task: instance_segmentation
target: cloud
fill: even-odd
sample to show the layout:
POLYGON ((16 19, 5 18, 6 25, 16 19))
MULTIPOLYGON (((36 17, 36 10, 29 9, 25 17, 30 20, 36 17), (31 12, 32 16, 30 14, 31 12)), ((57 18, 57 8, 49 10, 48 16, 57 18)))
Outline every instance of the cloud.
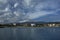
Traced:
POLYGON ((49 14, 53 14, 53 12, 49 12, 43 11, 38 11, 40 12, 29 13, 28 15, 29 19, 33 19, 38 18, 42 16, 48 15, 49 14))
MULTIPOLYGON (((33 11, 32 13, 30 9, 30 13, 29 11, 27 15, 29 18, 29 19, 33 19, 37 18, 51 14, 55 14, 55 13, 59 6, 58 7, 58 2, 55 3, 55 1, 52 1, 48 0, 50 1, 46 1, 38 3, 37 4, 36 6, 35 4, 32 10, 33 11)), ((38 0, 36 0, 36 1, 37 1, 38 0)), ((36 3, 36 2, 35 1, 35 3, 36 3)))
POLYGON ((24 1, 26 4, 25 5, 29 6, 31 1, 32 0, 24 0, 24 1))
POLYGON ((0 0, 1 3, 7 3, 7 0, 0 0))
POLYGON ((16 3, 14 4, 14 8, 15 8, 20 4, 16 3))
MULTIPOLYGON (((58 4, 58 0, 57 1, 55 0, 55 1, 54 0, 52 1, 52 0, 47 0, 47 1, 45 1, 43 0, 43 1, 40 1, 40 0, 24 0, 19 2, 17 0, 14 0, 18 2, 14 3, 14 4, 12 3, 12 1, 11 2, 12 4, 9 4, 9 2, 8 2, 9 6, 6 5, 6 8, 4 10, 0 10, 0 12, 2 12, 3 13, 3 15, 0 15, 0 18, 3 18, 3 17, 6 18, 6 21, 8 19, 9 22, 18 22, 19 21, 19 22, 26 22, 26 21, 29 21, 30 19, 35 19, 40 17, 45 16, 50 14, 55 14, 56 11, 60 10, 59 6, 60 4, 58 4), (5 12, 4 14, 3 12, 5 12), (13 19, 13 18, 15 18, 13 19), (22 2, 22 3, 21 3, 22 2), (12 4, 13 4, 13 5, 12 4), (12 5, 12 6, 11 5, 12 5), (6 12, 7 12, 7 13, 6 12), (21 21, 22 20, 22 21, 21 21)), ((6 3, 7 1, 6 0, 0 0, 0 2, 6 3)), ((0 13, 1 14, 1 13, 0 13)), ((0 21, 1 22, 1 21, 0 21)))

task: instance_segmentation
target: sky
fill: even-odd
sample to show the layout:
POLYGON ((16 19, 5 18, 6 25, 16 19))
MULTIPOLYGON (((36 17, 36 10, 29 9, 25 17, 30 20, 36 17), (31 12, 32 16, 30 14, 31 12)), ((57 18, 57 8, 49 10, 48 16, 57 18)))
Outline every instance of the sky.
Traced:
POLYGON ((21 22, 34 21, 38 21, 51 22, 60 22, 60 0, 0 0, 0 23, 16 23, 21 22))

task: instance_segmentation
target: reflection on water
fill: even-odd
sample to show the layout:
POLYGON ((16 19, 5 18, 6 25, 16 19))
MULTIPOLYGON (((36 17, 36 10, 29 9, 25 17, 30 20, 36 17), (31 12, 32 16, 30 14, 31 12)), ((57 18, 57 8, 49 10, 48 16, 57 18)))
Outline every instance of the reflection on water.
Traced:
POLYGON ((0 40, 60 40, 60 37, 59 39, 60 35, 60 28, 0 28, 0 40))

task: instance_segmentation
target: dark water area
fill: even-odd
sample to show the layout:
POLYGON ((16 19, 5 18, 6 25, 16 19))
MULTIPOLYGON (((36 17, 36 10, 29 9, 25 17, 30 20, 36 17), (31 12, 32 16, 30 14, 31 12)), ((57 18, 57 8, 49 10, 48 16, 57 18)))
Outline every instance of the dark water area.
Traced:
POLYGON ((60 28, 59 27, 55 28, 57 27, 51 28, 34 28, 30 27, 32 28, 0 28, 0 40, 60 40, 60 28))

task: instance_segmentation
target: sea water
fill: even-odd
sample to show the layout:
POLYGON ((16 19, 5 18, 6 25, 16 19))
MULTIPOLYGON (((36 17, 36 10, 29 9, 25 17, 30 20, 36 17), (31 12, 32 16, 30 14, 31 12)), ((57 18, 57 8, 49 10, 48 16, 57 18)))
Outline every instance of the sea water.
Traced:
POLYGON ((53 27, 49 28, 49 27, 38 28, 34 28, 30 27, 31 28, 27 27, 29 28, 21 28, 23 27, 19 28, 20 27, 16 28, 0 28, 0 40, 60 40, 60 28, 58 27, 53 27))

